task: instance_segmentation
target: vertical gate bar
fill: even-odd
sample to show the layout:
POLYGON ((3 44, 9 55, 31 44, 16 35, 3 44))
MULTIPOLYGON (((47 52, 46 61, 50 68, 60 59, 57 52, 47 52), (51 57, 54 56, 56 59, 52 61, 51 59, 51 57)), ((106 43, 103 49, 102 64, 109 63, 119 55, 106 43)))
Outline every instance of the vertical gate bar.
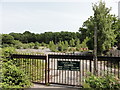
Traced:
MULTIPOLYGON (((72 85, 71 76, 72 78, 72 71, 68 70, 70 71, 70 85, 72 85)), ((71 62, 71 59, 70 60, 71 62)))
POLYGON ((38 69, 37 64, 37 58, 35 61, 36 70, 35 68, 35 80, 37 83, 37 67, 38 69))
MULTIPOLYGON (((65 70, 65 76, 64 74, 65 78, 65 85, 66 83, 66 77, 67 79, 66 75, 66 71, 68 70, 65 70)), ((66 62, 66 59, 65 60, 66 62)))
POLYGON ((85 69, 86 73, 88 71, 87 68, 88 64, 87 66, 87 59, 85 63, 86 65, 86 71, 85 69))
POLYGON ((59 76, 57 68, 58 63, 57 65, 58 60, 57 58, 56 63, 56 69, 57 77, 56 81, 58 84, 58 78, 59 76))
POLYGON ((43 66, 41 70, 41 75, 40 78, 41 78, 42 75, 42 80, 41 81, 42 81, 42 83, 45 83, 46 80, 46 72, 45 69, 46 69, 46 60, 41 60, 40 65, 43 66), (45 67, 43 68, 43 67, 45 67), (45 72, 44 71, 45 71, 45 72))
POLYGON ((43 61, 41 59, 38 63, 39 66, 41 67, 39 71, 41 73, 39 74, 38 75, 38 79, 40 79, 40 82, 43 83, 43 78, 45 78, 44 74, 42 73, 44 68, 45 68, 45 66, 41 64, 45 62, 41 62, 43 61))
POLYGON ((115 60, 113 64, 114 64, 114 77, 115 75, 115 71, 116 67, 115 69, 116 64, 115 66, 115 60))
POLYGON ((104 76, 105 74, 105 70, 106 72, 105 68, 106 70, 105 65, 105 60, 104 63, 104 76))
POLYGON ((31 69, 31 58, 30 61, 30 78, 32 82, 32 78, 31 69))
POLYGON ((41 60, 37 60, 37 68, 38 66, 37 71, 37 83, 38 81, 38 74, 39 76, 38 71, 39 67, 41 71, 41 66, 38 65, 38 62, 41 60))
POLYGON ((84 60, 82 60, 82 78, 84 78, 84 60))
POLYGON ((34 76, 33 69, 33 60, 32 58, 32 81, 34 81, 34 77, 33 76, 34 76))
POLYGON ((107 66, 106 64, 107 72, 107 76, 109 73, 108 64, 109 64, 107 60, 107 66))
POLYGON ((27 61, 30 59, 25 59, 25 74, 27 74, 27 61))
POLYGON ((102 61, 98 61, 100 62, 100 76, 102 76, 102 61))
POLYGON ((48 65, 48 83, 49 85, 49 81, 50 77, 49 78, 50 74, 50 60, 49 55, 45 56, 47 57, 48 65))
POLYGON ((72 79, 74 80, 73 83, 75 86, 76 84, 76 82, 77 80, 75 76, 76 76, 75 72, 77 71, 75 70, 74 69, 73 74, 74 78, 72 79))
MULTIPOLYGON (((45 83, 47 86, 47 57, 46 55, 45 64, 45 83)), ((44 60, 43 59, 43 61, 44 61, 44 60)))
MULTIPOLYGON (((78 85, 79 77, 78 73, 79 71, 77 69, 76 74, 76 85, 78 85)), ((79 61, 78 58, 77 61, 79 61)), ((79 83, 80 83, 80 82, 79 81, 79 83)))
POLYGON ((90 72, 92 72, 92 63, 91 65, 92 61, 90 60, 89 59, 90 65, 89 69, 90 67, 90 72))
POLYGON ((82 72, 82 60, 80 60, 80 81, 82 85, 82 75, 83 77, 82 72))
MULTIPOLYGON (((70 71, 68 69, 68 84, 70 84, 70 71)), ((70 59, 69 60, 70 62, 70 59)))
POLYGON ((53 64, 54 68, 53 67, 54 72, 54 80, 53 78, 54 82, 56 81, 55 78, 56 77, 55 72, 55 59, 53 59, 54 63, 53 62, 54 66, 53 64))
MULTIPOLYGON (((61 70, 59 70, 59 84, 61 80, 61 70)), ((58 53, 58 55, 59 55, 59 54, 58 53)))
POLYGON ((110 60, 111 65, 110 63, 111 67, 110 66, 111 69, 111 75, 112 73, 112 60, 110 60))
POLYGON ((118 78, 120 78, 120 61, 118 61, 118 78))

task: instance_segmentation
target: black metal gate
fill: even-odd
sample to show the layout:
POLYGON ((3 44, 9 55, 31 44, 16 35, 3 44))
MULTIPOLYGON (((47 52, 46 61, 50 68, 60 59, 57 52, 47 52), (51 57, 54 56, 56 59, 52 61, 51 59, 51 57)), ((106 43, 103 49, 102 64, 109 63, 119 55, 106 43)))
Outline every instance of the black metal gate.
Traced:
POLYGON ((50 54, 52 55, 48 55, 48 69, 49 67, 48 78, 49 78, 48 83, 53 84, 69 85, 72 86, 82 86, 82 84, 84 81, 84 79, 86 76, 87 75, 86 72, 90 72, 92 71, 91 67, 92 63, 92 57, 89 57, 89 61, 88 58, 86 56, 72 55, 56 55, 50 54))
MULTIPOLYGON (((42 84, 59 84, 63 85, 78 86, 82 86, 84 82, 86 77, 87 77, 87 72, 89 72, 93 73, 94 69, 93 57, 91 56, 72 55, 65 55, 61 54, 57 55, 56 54, 42 55, 30 55, 18 54, 14 54, 11 56, 13 60, 14 60, 16 65, 20 67, 30 78, 32 82, 34 82, 42 84)), ((120 78, 120 57, 109 57, 99 56, 98 59, 98 75, 100 76, 104 76, 105 72, 108 74, 111 73, 115 76, 119 78, 120 78)))
POLYGON ((10 57, 16 62, 15 64, 22 69, 24 73, 28 75, 30 80, 31 80, 31 82, 43 84, 46 84, 47 82, 47 56, 45 55, 30 55, 18 54, 14 54, 10 57))

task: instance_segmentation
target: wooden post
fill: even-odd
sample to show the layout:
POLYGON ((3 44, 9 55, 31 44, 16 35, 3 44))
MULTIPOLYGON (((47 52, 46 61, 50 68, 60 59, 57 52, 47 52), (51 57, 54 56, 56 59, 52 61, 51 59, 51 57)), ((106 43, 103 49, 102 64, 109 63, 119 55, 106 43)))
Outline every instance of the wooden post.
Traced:
POLYGON ((98 70, 97 59, 97 29, 96 24, 95 22, 94 35, 94 54, 93 58, 94 62, 94 75, 97 75, 98 74, 98 70))

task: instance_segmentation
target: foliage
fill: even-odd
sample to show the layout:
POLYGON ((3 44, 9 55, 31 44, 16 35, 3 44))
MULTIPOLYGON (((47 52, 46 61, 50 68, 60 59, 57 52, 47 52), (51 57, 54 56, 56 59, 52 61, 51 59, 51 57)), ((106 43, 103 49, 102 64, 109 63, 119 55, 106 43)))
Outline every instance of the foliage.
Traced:
POLYGON ((17 62, 15 61, 10 59, 10 55, 15 52, 15 48, 11 47, 4 47, 6 48, 2 48, 2 54, 1 58, 2 62, 1 60, 2 64, 2 68, 1 69, 2 73, 2 77, 1 81, 2 81, 0 84, 2 88, 23 88, 24 87, 25 88, 30 86, 31 84, 30 80, 29 80, 27 75, 25 75, 25 74, 20 68, 16 66, 18 64, 14 62, 17 62))
POLYGON ((64 51, 68 50, 68 46, 69 46, 67 41, 65 41, 63 47, 63 51, 64 51))
POLYGON ((90 74, 85 80, 84 88, 100 88, 113 89, 119 89, 120 87, 120 83, 118 79, 117 79, 112 75, 111 74, 103 76, 97 76, 90 74))
POLYGON ((72 38, 70 41, 70 46, 73 47, 75 46, 75 40, 72 38))
POLYGON ((25 33, 10 33, 9 35, 13 36, 14 38, 14 40, 18 40, 22 42, 23 43, 31 43, 31 42, 35 43, 36 42, 49 44, 50 41, 52 41, 56 44, 61 41, 65 41, 69 42, 72 38, 75 39, 82 37, 81 36, 79 32, 74 33, 76 32, 62 32, 64 31, 58 32, 47 32, 39 34, 32 33, 28 31, 23 32, 25 33))
POLYGON ((99 49, 98 47, 98 53, 100 54, 105 50, 110 48, 114 45, 116 36, 115 32, 116 30, 117 29, 113 28, 113 26, 115 23, 115 18, 116 18, 115 16, 110 14, 110 10, 112 10, 106 7, 104 2, 100 1, 98 5, 96 4, 93 5, 94 16, 92 16, 86 20, 83 24, 82 28, 79 29, 79 32, 80 30, 82 36, 82 40, 86 38, 87 36, 89 39, 89 40, 87 44, 87 47, 88 45, 89 49, 93 49, 93 45, 94 31, 95 25, 97 28, 97 32, 98 38, 97 38, 98 40, 97 41, 99 49))
POLYGON ((17 66, 11 63, 13 62, 10 60, 8 61, 3 63, 2 72, 2 88, 21 88, 25 87, 26 88, 30 86, 31 84, 30 80, 29 80, 27 75, 25 75, 25 74, 19 67, 15 67, 17 66))
POLYGON ((14 39, 14 37, 8 34, 2 34, 2 44, 12 44, 14 39))
POLYGON ((2 49, 2 58, 4 58, 8 57, 12 54, 15 53, 15 48, 13 47, 6 47, 2 49))
POLYGON ((14 40, 13 43, 14 47, 18 49, 21 49, 23 44, 18 40, 14 40))
POLYGON ((40 42, 35 42, 34 50, 35 49, 39 49, 40 44, 38 43, 40 42))
POLYGON ((81 48, 87 48, 87 43, 89 40, 89 38, 87 36, 82 43, 80 45, 81 48))
POLYGON ((56 51, 56 46, 53 41, 50 41, 49 44, 49 49, 52 51, 56 51))

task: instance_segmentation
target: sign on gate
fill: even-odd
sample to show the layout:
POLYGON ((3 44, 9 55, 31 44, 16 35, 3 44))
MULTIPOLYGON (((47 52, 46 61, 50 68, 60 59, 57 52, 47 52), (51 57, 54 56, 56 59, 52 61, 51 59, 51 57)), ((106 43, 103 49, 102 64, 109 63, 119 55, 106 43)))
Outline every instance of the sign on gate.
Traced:
POLYGON ((78 61, 57 61, 57 70, 66 70, 75 71, 79 71, 80 69, 80 62, 78 61))

